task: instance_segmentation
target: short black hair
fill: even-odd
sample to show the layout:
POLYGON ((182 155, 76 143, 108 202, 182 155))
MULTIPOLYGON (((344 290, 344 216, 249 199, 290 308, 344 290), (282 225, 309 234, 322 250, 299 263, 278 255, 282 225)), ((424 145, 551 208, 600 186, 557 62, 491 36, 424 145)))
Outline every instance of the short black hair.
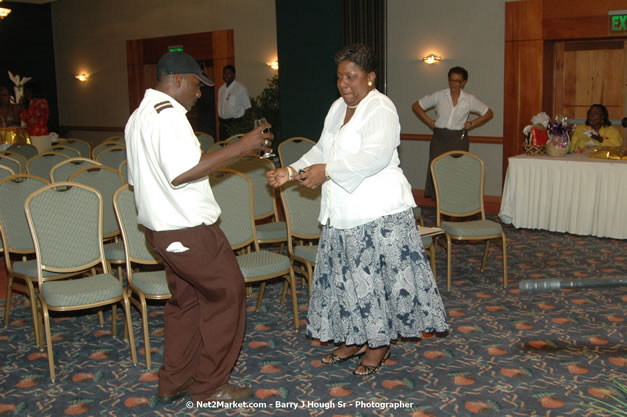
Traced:
POLYGON ((347 60, 357 65, 368 73, 372 72, 376 72, 377 60, 374 51, 368 45, 356 43, 347 45, 335 54, 335 63, 338 64, 343 61, 347 60))
MULTIPOLYGON (((589 110, 596 107, 597 108, 601 111, 602 117, 602 126, 606 127, 611 125, 611 121, 609 119, 609 113, 606 107, 602 104, 592 104, 594 105, 590 106, 589 110)), ((588 120, 586 120, 586 124, 588 124, 588 120)))
POLYGON ((463 80, 467 81, 468 79, 468 71, 464 68, 459 66, 455 66, 455 67, 450 68, 448 72, 448 78, 450 79, 451 74, 454 73, 461 75, 463 78, 463 80))
POLYGON ((223 70, 228 69, 233 70, 231 71, 235 74, 236 72, 235 67, 232 65, 229 64, 227 65, 223 68, 223 70))

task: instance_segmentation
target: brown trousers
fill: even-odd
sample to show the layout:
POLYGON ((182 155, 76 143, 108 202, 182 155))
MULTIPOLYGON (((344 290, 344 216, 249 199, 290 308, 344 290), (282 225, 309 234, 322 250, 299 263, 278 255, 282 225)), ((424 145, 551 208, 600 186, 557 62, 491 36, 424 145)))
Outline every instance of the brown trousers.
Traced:
POLYGON ((238 357, 244 336, 246 315, 246 301, 244 280, 234 254, 224 234, 217 225, 201 225, 193 228, 157 232, 145 229, 145 233, 148 243, 165 265, 168 285, 172 295, 165 307, 164 363, 159 372, 159 394, 171 394, 193 377, 195 381, 191 396, 193 401, 208 399, 219 386, 228 382, 231 371, 238 357), (165 250, 173 242, 179 242, 189 250, 177 253, 165 250))
POLYGON ((435 198, 435 190, 430 168, 432 160, 445 153, 454 150, 458 150, 469 151, 469 137, 467 131, 462 139, 463 130, 451 130, 443 128, 435 128, 433 134, 430 144, 429 153, 429 160, 427 170, 427 174, 425 186, 424 196, 427 197, 435 198))

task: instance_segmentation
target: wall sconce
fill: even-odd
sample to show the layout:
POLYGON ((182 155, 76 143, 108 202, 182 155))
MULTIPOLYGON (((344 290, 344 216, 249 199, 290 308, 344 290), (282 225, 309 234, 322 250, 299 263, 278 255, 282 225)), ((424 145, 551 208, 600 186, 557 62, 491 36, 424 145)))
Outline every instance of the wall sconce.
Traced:
POLYGON ((75 75, 75 78, 82 82, 87 81, 89 77, 89 75, 85 73, 82 73, 78 75, 75 75))
POLYGON ((279 64, 278 60, 275 60, 267 64, 270 68, 274 70, 278 70, 279 68, 279 64))
POLYGON ((443 58, 434 54, 430 54, 422 58, 425 63, 430 64, 434 64, 441 60, 443 58))
MULTIPOLYGON (((0 20, 4 19, 6 17, 11 13, 11 9, 6 8, 2 7, 0 7, 0 20)), ((3 1, 1 0, 0 0, 1 3, 3 1)))

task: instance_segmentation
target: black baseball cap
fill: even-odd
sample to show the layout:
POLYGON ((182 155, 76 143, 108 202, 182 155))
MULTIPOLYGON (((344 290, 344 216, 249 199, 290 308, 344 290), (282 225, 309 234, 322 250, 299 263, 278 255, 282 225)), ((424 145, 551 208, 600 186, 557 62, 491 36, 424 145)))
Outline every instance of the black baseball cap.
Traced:
POLYGON ((214 86, 214 83, 210 80, 207 77, 202 71, 196 60, 190 55, 182 51, 169 51, 160 58, 156 68, 157 73, 162 72, 169 74, 193 74, 203 83, 208 86, 214 86))

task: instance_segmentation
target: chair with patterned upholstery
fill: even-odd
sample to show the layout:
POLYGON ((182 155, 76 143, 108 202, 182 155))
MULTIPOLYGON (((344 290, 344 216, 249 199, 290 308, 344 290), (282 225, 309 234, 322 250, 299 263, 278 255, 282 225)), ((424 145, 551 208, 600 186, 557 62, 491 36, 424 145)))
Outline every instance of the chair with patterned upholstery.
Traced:
POLYGON ((23 156, 27 160, 31 158, 36 155, 37 155, 38 151, 34 145, 30 144, 12 144, 6 151, 11 152, 17 153, 23 156))
POLYGON ((287 242, 287 230, 286 223, 279 220, 276 198, 275 189, 269 185, 265 173, 275 168, 274 163, 268 159, 261 159, 255 155, 246 155, 228 167, 244 174, 251 180, 253 185, 254 209, 254 216, 256 223, 256 233, 259 244, 267 244, 287 242), (259 224, 260 221, 264 222, 259 224))
POLYGON ((15 175, 15 171, 11 168, 7 166, 3 165, 0 164, 0 180, 12 175, 15 175))
POLYGON ((148 321, 148 316, 146 300, 165 300, 171 297, 168 286, 164 269, 135 271, 132 266, 151 265, 161 264, 147 245, 143 231, 137 221, 137 212, 133 192, 127 184, 116 191, 114 198, 114 206, 116 215, 120 228, 124 245, 128 285, 130 293, 130 300, 140 312, 142 321, 144 340, 144 346, 147 368, 151 368, 151 358, 148 321))
POLYGON ((102 196, 104 205, 103 224, 103 238, 106 240, 104 245, 106 260, 112 264, 117 266, 118 273, 122 275, 122 266, 126 263, 123 244, 119 236, 119 227, 115 214, 113 204, 113 195, 124 183, 122 176, 118 170, 104 165, 98 166, 88 166, 80 169, 70 176, 69 182, 77 182, 92 187, 99 191, 102 196))
POLYGON ((311 149, 316 144, 313 140, 303 137, 292 137, 280 143, 277 149, 281 164, 282 167, 286 167, 292 163, 297 161, 303 155, 311 149))
POLYGON ((119 145, 125 146, 125 139, 123 136, 119 135, 114 135, 104 139, 101 143, 115 143, 119 145))
POLYGON ((321 228, 318 219, 320 210, 321 188, 309 189, 301 186, 299 182, 291 181, 281 187, 281 196, 286 218, 288 233, 288 251, 292 263, 297 262, 304 265, 301 273, 307 278, 309 295, 311 293, 313 270, 315 265, 321 228))
POLYGON ((87 142, 83 140, 75 138, 60 138, 59 145, 70 147, 75 149, 79 152, 81 157, 87 158, 91 158, 91 145, 87 142))
POLYGON ((61 182, 43 187, 31 194, 25 202, 25 211, 36 253, 39 290, 39 309, 43 318, 48 359, 51 380, 55 382, 55 371, 50 322, 50 311, 62 312, 84 310, 99 309, 104 306, 113 305, 113 337, 117 334, 117 316, 115 307, 119 301, 123 306, 128 335, 128 342, 131 352, 131 359, 133 366, 137 362, 128 296, 121 279, 111 275, 104 254, 102 230, 103 202, 101 195, 95 189, 77 183, 61 182), (99 266, 103 272, 98 274, 86 275, 99 266))
POLYGON ((79 150, 70 146, 66 146, 61 144, 55 144, 45 150, 45 152, 54 152, 64 154, 66 155, 70 158, 80 157, 81 155, 79 150))
POLYGON ((26 294, 30 300, 34 334, 34 341, 43 348, 42 342, 39 338, 38 321, 36 311, 35 287, 37 283, 37 268, 36 261, 32 256, 35 252, 24 211, 24 203, 30 194, 48 184, 46 179, 25 174, 20 174, 0 180, 0 230, 8 279, 7 284, 7 294, 4 309, 4 327, 8 327, 13 294, 14 289, 26 294))
POLYGON ((14 153, 8 153, 0 153, 0 164, 4 165, 10 168, 17 174, 26 172, 27 161, 22 155, 14 153))
MULTIPOLYGON (((298 311, 294 274, 289 257, 270 251, 260 249, 255 230, 253 206, 253 186, 251 182, 245 175, 231 169, 221 169, 210 176, 211 187, 216 200, 221 208, 221 214, 217 225, 222 229, 233 249, 237 254, 237 259, 246 283, 250 284, 260 282, 256 308, 257 310, 261 307, 266 281, 280 277, 285 279, 291 291, 292 308, 295 328, 299 328, 298 311)), ((281 303, 281 306, 284 302, 284 296, 281 303)))
POLYGON ((77 171, 87 166, 97 166, 101 165, 100 163, 90 159, 82 157, 77 157, 73 158, 70 158, 60 162, 51 168, 50 176, 51 182, 68 181, 71 175, 77 171))
POLYGON ((95 160, 102 164, 110 167, 117 170, 119 167, 121 162, 126 159, 126 146, 118 146, 116 147, 109 147, 99 152, 95 160))
POLYGON ((51 169, 57 164, 70 158, 68 155, 55 152, 42 152, 28 160, 27 167, 27 173, 44 178, 50 178, 51 169))
POLYGON ((213 136, 207 133, 199 131, 196 131, 195 133, 201 146, 202 153, 206 152, 209 147, 215 143, 215 140, 213 136))
POLYGON ((485 175, 485 166, 481 158, 471 153, 463 151, 450 151, 434 159, 430 167, 436 191, 436 225, 445 231, 447 254, 447 290, 451 287, 451 240, 469 240, 474 241, 485 240, 485 247, 481 270, 484 271, 489 249, 489 240, 494 239, 500 239, 502 243, 503 279, 503 286, 507 288, 507 246, 506 237, 501 224, 490 220, 486 220, 483 199, 485 175), (459 218, 481 215, 479 220, 458 221, 459 218), (455 221, 442 221, 442 215, 455 217, 455 221))
POLYGON ((128 164, 126 159, 124 159, 120 164, 118 167, 118 170, 121 174, 123 178, 125 184, 129 183, 128 182, 128 164))
POLYGON ((98 159, 98 155, 104 150, 113 147, 117 147, 126 146, 117 141, 109 141, 107 142, 103 142, 94 147, 93 146, 92 152, 92 156, 91 154, 92 159, 96 160, 98 159))

